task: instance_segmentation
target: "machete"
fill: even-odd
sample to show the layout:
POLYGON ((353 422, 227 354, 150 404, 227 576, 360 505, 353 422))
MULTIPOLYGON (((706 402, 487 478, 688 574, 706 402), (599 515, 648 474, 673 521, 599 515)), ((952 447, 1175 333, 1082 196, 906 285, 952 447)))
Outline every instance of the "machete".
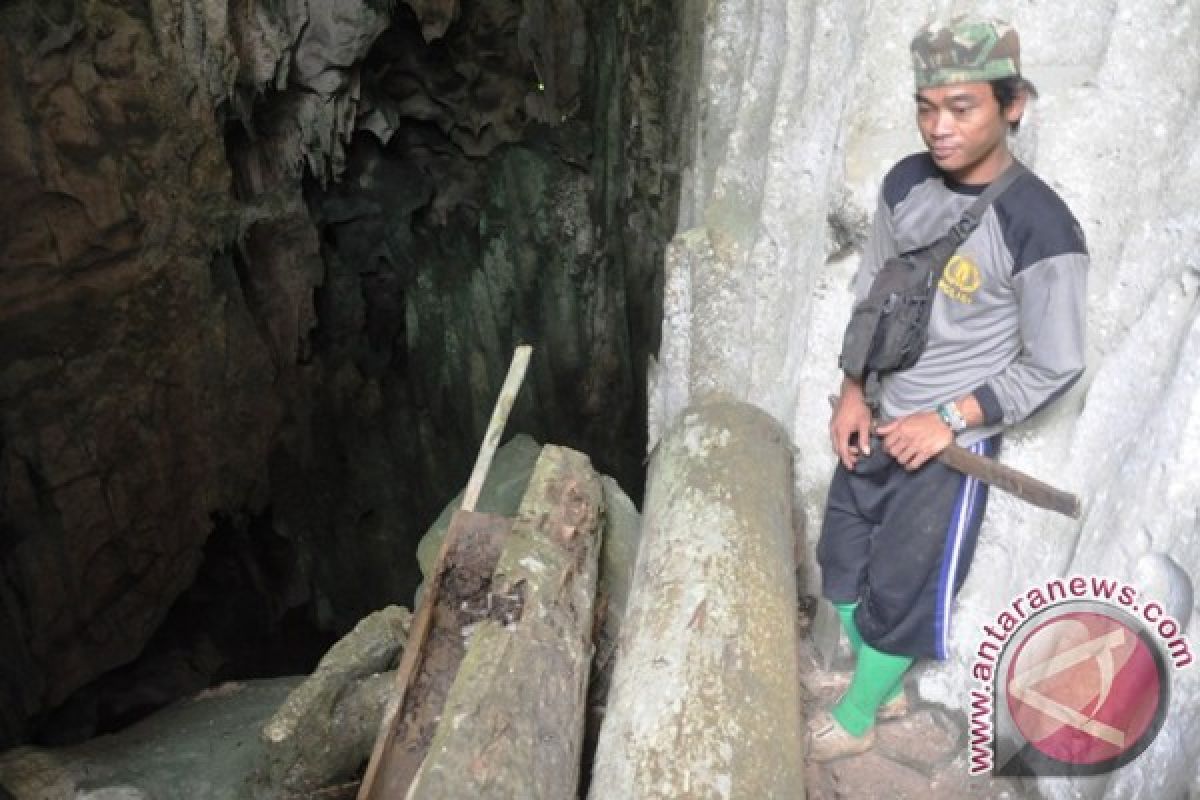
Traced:
MULTIPOLYGON (((1081 512, 1081 502, 1078 495, 1064 491, 1041 481, 1025 473, 987 457, 972 452, 952 442, 935 458, 948 467, 962 473, 976 478, 1038 507, 1063 514, 1073 519, 1079 519, 1081 512)), ((832 406, 836 407, 838 397, 831 395, 829 399, 832 406)))

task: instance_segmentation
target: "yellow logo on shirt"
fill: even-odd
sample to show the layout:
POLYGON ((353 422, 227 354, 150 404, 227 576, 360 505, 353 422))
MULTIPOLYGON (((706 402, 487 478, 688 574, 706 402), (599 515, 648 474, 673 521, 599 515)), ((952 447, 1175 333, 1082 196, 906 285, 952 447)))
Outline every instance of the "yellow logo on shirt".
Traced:
POLYGON ((939 282, 939 288, 947 297, 964 304, 973 304, 973 295, 979 288, 982 282, 980 272, 975 263, 961 254, 957 254, 949 261, 939 282))

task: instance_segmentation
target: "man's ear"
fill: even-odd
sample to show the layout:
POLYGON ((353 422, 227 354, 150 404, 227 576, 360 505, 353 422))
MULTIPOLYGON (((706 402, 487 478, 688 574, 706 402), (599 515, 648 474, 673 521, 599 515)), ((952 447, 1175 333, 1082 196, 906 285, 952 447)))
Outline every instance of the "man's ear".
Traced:
POLYGON ((1008 108, 1003 111, 1007 122, 1011 125, 1015 125, 1019 123, 1023 116, 1029 95, 1029 91, 1027 87, 1022 85, 1016 93, 1012 102, 1008 108))

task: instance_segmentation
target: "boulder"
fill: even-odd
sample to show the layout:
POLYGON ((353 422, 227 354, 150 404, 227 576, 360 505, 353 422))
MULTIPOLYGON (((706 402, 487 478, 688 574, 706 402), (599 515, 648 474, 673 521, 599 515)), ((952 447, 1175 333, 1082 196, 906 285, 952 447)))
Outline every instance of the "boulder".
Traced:
POLYGON ((252 777, 267 753, 258 731, 302 680, 299 676, 221 685, 184 699, 119 733, 97 738, 77 746, 63 749, 17 748, 0 755, 0 785, 17 800, 78 800, 85 797, 95 800, 228 800, 254 797, 252 777))
POLYGON ((412 616, 408 609, 392 606, 369 615, 326 653, 315 670, 289 696, 261 730, 263 758, 254 780, 271 794, 307 794, 340 782, 352 780, 370 755, 412 616))

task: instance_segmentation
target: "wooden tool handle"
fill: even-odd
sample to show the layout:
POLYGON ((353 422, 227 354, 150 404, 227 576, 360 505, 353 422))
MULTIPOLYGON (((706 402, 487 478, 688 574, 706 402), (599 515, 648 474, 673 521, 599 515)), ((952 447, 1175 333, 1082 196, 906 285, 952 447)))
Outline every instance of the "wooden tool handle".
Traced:
POLYGON ((1020 499, 1042 508, 1063 514, 1073 519, 1079 519, 1081 512, 1081 502, 1078 496, 1045 483, 1027 474, 987 457, 972 452, 953 443, 938 455, 938 460, 952 468, 1012 494, 1020 499))
MULTIPOLYGON (((1039 507, 1062 514, 1077 520, 1081 514, 1081 502, 1078 495, 1056 488, 1029 475, 992 459, 972 452, 952 442, 937 456, 937 460, 954 470, 973 477, 1039 507)), ((838 397, 830 394, 829 403, 836 409, 838 397)))

